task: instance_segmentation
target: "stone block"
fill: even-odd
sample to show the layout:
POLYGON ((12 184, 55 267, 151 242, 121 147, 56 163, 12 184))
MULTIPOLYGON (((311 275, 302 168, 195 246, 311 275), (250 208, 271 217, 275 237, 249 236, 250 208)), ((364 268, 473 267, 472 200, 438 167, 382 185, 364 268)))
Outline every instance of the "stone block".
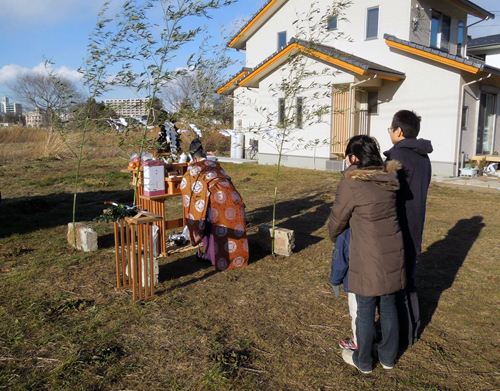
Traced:
MULTIPOLYGON (((294 231, 292 230, 276 227, 275 228, 275 237, 274 252, 279 255, 289 256, 292 254, 295 244, 294 231)), ((271 251, 272 226, 266 225, 260 225, 258 233, 259 243, 265 250, 271 251)))
MULTIPOLYGON (((97 251, 98 247, 98 235, 96 231, 92 228, 82 223, 75 223, 76 237, 76 249, 86 252, 97 251)), ((68 232, 67 236, 69 244, 74 247, 75 243, 74 238, 73 223, 68 223, 68 232)))

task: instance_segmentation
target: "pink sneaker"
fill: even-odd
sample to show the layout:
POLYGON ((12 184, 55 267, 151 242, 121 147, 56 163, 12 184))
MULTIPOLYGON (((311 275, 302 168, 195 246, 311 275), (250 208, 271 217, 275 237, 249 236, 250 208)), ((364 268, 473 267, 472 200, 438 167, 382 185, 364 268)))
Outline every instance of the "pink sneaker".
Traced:
POLYGON ((353 351, 358 349, 358 348, 351 338, 347 338, 340 341, 339 346, 344 349, 353 350, 353 351))

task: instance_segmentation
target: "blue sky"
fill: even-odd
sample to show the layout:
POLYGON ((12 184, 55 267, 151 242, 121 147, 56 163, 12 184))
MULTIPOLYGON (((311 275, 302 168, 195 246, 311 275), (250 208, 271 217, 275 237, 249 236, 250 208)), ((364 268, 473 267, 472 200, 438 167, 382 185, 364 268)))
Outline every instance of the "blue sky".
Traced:
MULTIPOLYGON (((5 84, 14 82, 17 74, 31 70, 43 70, 44 58, 52 60, 54 70, 75 81, 79 79, 78 68, 83 64, 89 35, 92 31, 97 19, 97 15, 103 2, 102 0, 0 0, 0 46, 2 55, 0 57, 0 96, 9 96, 9 91, 5 84)), ((200 20, 201 24, 207 25, 210 32, 217 36, 220 25, 225 25, 229 30, 234 23, 257 12, 268 0, 239 0, 237 3, 215 12, 211 21, 200 20)), ((475 0, 473 2, 491 12, 495 12, 497 19, 480 23, 469 30, 469 34, 473 37, 500 34, 500 0, 475 0)), ((198 46, 192 45, 179 54, 180 60, 172 65, 182 67, 185 60, 198 46)), ((106 98, 130 98, 134 96, 117 96, 111 92, 106 98)), ((243 61, 243 55, 234 52, 234 56, 243 61)), ((470 18, 469 25, 479 19, 470 18)), ((229 70, 229 75, 238 69, 229 70)))

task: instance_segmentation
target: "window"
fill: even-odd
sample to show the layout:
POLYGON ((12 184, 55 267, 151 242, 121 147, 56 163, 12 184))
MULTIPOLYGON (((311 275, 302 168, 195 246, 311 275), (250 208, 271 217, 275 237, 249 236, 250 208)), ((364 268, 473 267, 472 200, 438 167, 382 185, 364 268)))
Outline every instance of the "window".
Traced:
POLYGON ((279 32, 278 35, 278 51, 280 50, 287 45, 287 36, 286 31, 282 32, 279 32))
POLYGON ((373 8, 367 10, 366 34, 366 39, 376 39, 378 36, 378 31, 379 13, 379 9, 380 8, 377 7, 373 8))
POLYGON ((371 114, 378 114, 378 91, 368 91, 368 113, 371 114))
MULTIPOLYGON (((433 10, 432 13, 431 27, 431 31, 430 46, 449 52, 451 29, 451 18, 437 11, 433 10)), ((463 38, 463 32, 462 35, 463 38)))
POLYGON ((440 25, 441 13, 437 12, 438 11, 433 11, 432 13, 431 28, 431 37, 430 46, 437 47, 438 47, 440 40, 440 25))
POLYGON ((462 51, 464 39, 465 25, 465 23, 459 20, 458 25, 457 45, 457 50, 456 54, 460 56, 462 56, 462 51))
POLYGON ((451 28, 451 18, 443 14, 441 26, 442 24, 441 31, 441 48, 442 50, 449 51, 450 42, 451 28))
POLYGON ((296 125, 298 128, 302 128, 303 120, 303 102, 304 98, 302 97, 297 97, 296 100, 296 125))
POLYGON ((332 30, 337 30, 338 28, 338 19, 337 15, 332 15, 327 18, 327 30, 331 31, 332 30))
POLYGON ((285 101, 283 98, 279 98, 278 101, 278 124, 279 126, 283 126, 284 125, 285 117, 285 101))
POLYGON ((461 129, 463 130, 467 130, 468 112, 468 106, 463 106, 462 110, 461 125, 461 129))

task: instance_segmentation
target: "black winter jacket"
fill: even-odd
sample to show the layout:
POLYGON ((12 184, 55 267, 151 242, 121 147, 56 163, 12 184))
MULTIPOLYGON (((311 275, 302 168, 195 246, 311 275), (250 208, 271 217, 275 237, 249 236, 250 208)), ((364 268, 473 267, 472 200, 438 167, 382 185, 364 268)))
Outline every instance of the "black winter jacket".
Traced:
POLYGON ((405 253, 407 257, 412 257, 421 253, 421 249, 422 237, 425 219, 427 195, 432 173, 430 160, 428 156, 433 150, 430 140, 412 138, 408 138, 398 142, 389 150, 384 153, 388 160, 398 160, 404 168, 398 172, 398 177, 400 184, 400 188, 397 194, 397 210, 399 223, 402 231, 405 247, 405 253))

